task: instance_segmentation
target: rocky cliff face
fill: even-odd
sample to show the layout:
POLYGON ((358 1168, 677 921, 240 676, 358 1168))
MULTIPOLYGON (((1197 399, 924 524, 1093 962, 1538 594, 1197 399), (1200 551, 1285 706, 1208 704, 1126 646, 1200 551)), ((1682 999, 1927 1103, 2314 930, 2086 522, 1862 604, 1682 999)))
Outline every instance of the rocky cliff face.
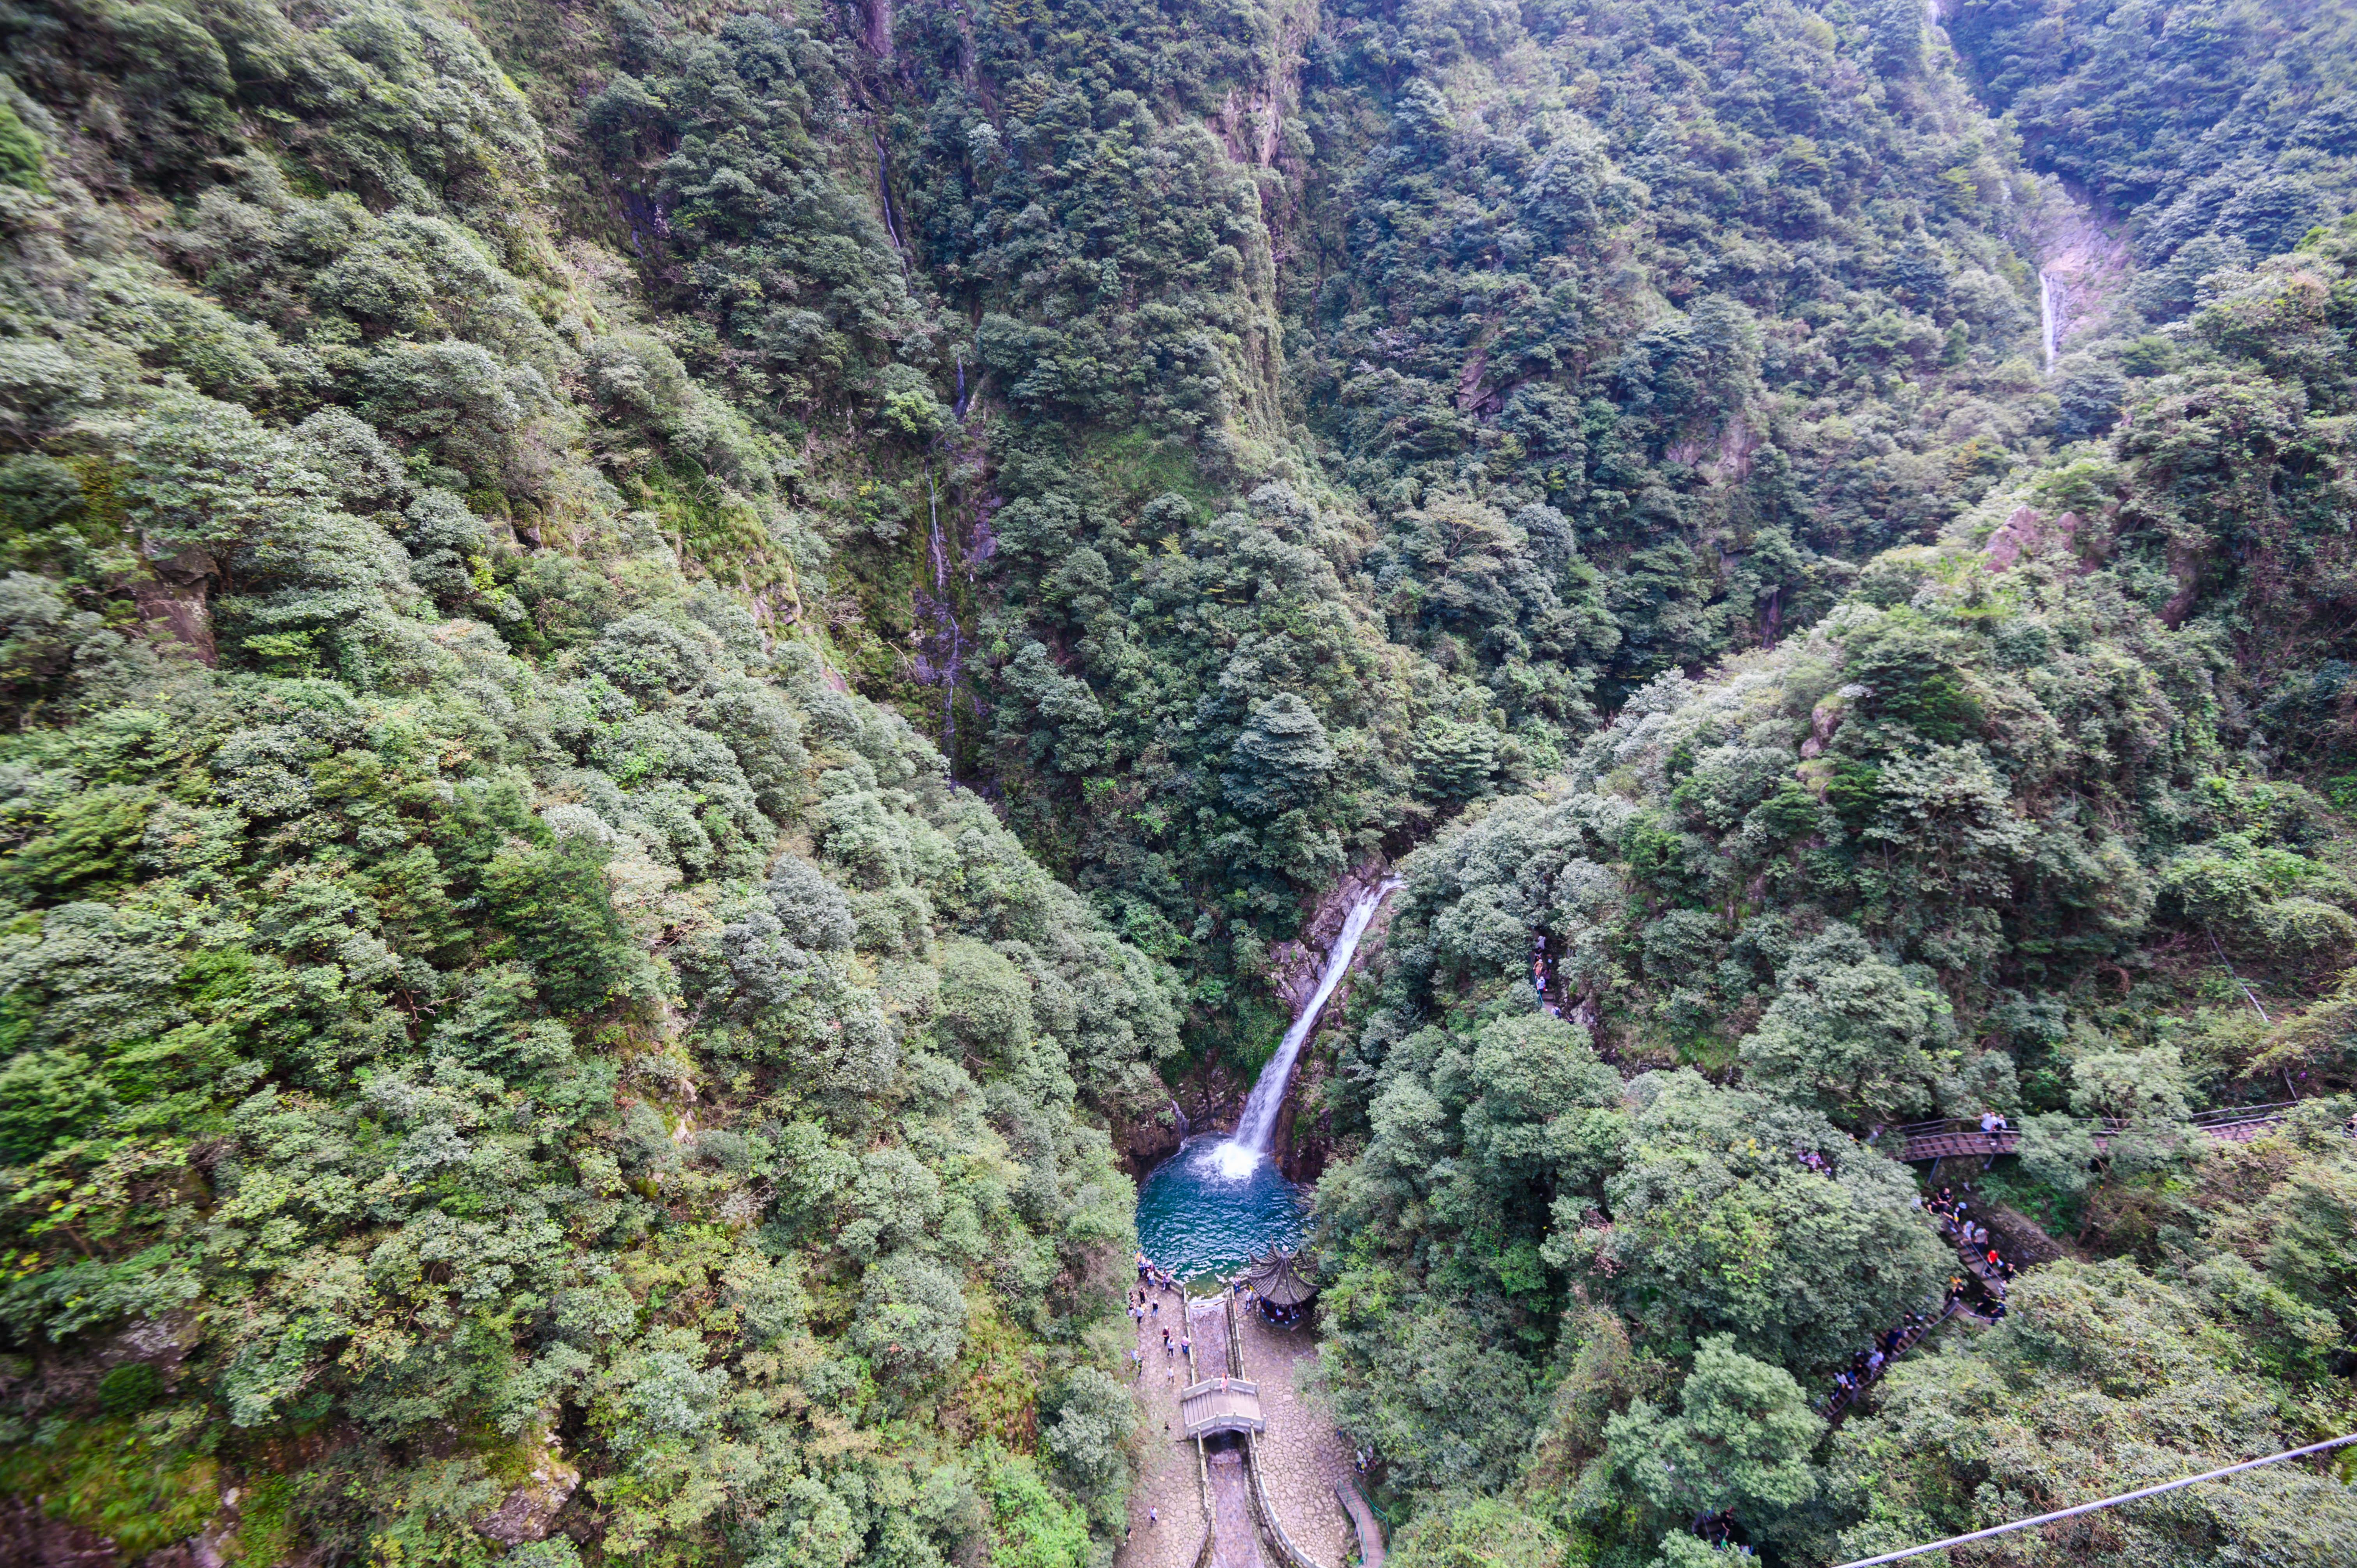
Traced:
POLYGON ((2031 248, 2039 262, 2047 369, 2052 370, 2054 360, 2089 336, 2104 318, 2127 277, 2132 263, 2125 238, 2104 223, 2093 208, 2060 180, 2049 178, 2044 187, 2044 201, 2031 223, 2031 248))
MULTIPOLYGON (((1341 931, 1352 907, 1379 886, 1391 868, 1382 861, 1371 861, 1351 870, 1321 897, 1297 939, 1271 948, 1267 980, 1272 990, 1296 1016, 1315 992, 1333 943, 1341 931)), ((1380 951, 1392 915, 1388 900, 1369 923, 1351 972, 1328 1004, 1329 1015, 1335 1015, 1371 958, 1380 951)))

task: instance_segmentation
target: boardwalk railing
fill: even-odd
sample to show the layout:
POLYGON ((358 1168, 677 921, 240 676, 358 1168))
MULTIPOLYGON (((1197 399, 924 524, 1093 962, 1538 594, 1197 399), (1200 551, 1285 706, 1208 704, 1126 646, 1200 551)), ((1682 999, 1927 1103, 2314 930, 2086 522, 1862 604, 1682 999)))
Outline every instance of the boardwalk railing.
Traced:
MULTIPOLYGON (((1899 1358, 1913 1348, 1961 1309, 1959 1300, 1945 1297, 1936 1314, 1904 1335, 1896 1348, 1888 1354, 1882 1370, 1886 1371, 1899 1358)), ((1831 1423, 1838 1426, 1850 1408, 1870 1385, 1863 1384, 1856 1387, 1837 1390, 1824 1402, 1823 1412, 1831 1423)))
MULTIPOLYGON (((1886 1146, 1894 1137, 1902 1144, 1899 1158, 1908 1163, 1971 1155, 1986 1155, 2017 1153, 2023 1130, 2013 1124, 1996 1132, 1984 1131, 1977 1119, 1952 1118, 1886 1128, 1874 1142, 1886 1146)), ((2189 1124, 2222 1142, 2246 1142, 2284 1121, 2298 1101, 2211 1109, 2190 1116, 2189 1124)), ((2099 1147, 2135 1124, 2118 1118, 2079 1119, 2073 1123, 2089 1131, 2099 1147)))
POLYGON ((1384 1568, 1386 1553, 1380 1526, 1375 1518, 1372 1505, 1353 1485, 1338 1480, 1334 1485, 1336 1498, 1356 1535, 1361 1568, 1384 1568))

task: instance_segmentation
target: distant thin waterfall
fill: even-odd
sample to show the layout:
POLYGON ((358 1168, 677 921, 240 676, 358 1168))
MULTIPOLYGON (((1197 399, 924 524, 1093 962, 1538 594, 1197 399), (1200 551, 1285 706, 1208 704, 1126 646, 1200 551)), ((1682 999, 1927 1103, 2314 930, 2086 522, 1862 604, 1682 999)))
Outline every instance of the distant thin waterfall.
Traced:
POLYGON ((2042 268, 2039 274, 2041 301, 2041 324, 2045 371, 2050 374, 2053 369, 2057 348, 2057 328, 2053 284, 2049 274, 2042 268))
POLYGON ((1232 1135, 1216 1150, 1220 1173, 1233 1179, 1248 1175, 1267 1154, 1279 1112, 1300 1050, 1314 1029, 1324 1005, 1347 972, 1367 927, 1386 896, 1403 884, 1396 879, 1386 879, 1356 900, 1331 948, 1316 991, 1286 1033, 1276 1052, 1256 1080, 1232 1135))

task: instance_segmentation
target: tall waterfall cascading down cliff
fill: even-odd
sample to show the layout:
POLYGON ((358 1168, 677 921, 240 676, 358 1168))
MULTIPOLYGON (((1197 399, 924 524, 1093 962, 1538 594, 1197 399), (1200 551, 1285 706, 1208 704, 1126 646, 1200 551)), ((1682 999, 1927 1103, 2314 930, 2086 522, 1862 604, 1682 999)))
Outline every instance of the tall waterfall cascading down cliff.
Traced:
POLYGON ((1366 929, 1385 897, 1403 883, 1389 877, 1358 897, 1332 945, 1317 989, 1286 1034, 1278 1048, 1255 1082, 1233 1133, 1216 1151, 1218 1172, 1232 1180, 1248 1176, 1267 1155, 1278 1114, 1301 1048, 1314 1029, 1323 1008, 1349 969, 1366 929))

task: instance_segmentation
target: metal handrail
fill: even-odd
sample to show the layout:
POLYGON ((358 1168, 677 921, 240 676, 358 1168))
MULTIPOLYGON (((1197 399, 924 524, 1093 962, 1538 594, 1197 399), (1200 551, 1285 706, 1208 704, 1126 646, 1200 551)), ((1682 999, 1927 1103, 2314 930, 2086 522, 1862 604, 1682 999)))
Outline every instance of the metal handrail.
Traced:
POLYGON ((1180 1398, 1186 1398, 1208 1391, 1227 1391, 1257 1395, 1258 1389, 1255 1381, 1228 1375, 1216 1375, 1202 1379, 1185 1387, 1180 1391, 1180 1398))
POLYGON ((1211 1568, 1216 1553, 1216 1515, 1208 1477, 1208 1466, 1204 1442, 1200 1435, 1194 1440, 1198 1454, 1199 1472, 1199 1500, 1204 1523, 1204 1538, 1192 1568, 1211 1568))
MULTIPOLYGON (((1887 1127, 1883 1131, 1884 1134, 1897 1134, 1903 1140, 1953 1133, 1978 1133, 1984 1131, 1977 1118, 1958 1117, 1887 1127)), ((2002 1133, 2018 1134, 2023 1129, 2018 1121, 2009 1117, 2002 1133)))
POLYGON ((2237 1125, 2251 1122, 2284 1120, 2292 1108, 2303 1102, 2298 1100, 2236 1107, 2220 1107, 2196 1112, 2190 1119, 2194 1124, 2205 1127, 2222 1125, 2237 1125))
MULTIPOLYGON (((1898 1351, 1887 1359, 1884 1369, 1886 1373, 1896 1360, 1927 1338, 1951 1317, 1962 1310, 1960 1298, 1943 1297, 1940 1308, 1910 1336, 1904 1338, 1898 1351)), ((1824 1415, 1829 1421, 1838 1421, 1871 1384, 1829 1394, 1824 1402, 1824 1415)))
POLYGON ((1382 1538, 1380 1522, 1372 1503, 1355 1484, 1337 1479, 1333 1484, 1336 1498, 1358 1542, 1361 1568, 1382 1568, 1386 1557, 1386 1547, 1382 1538), (1366 1510, 1366 1519, 1362 1520, 1359 1512, 1350 1505, 1355 1497, 1366 1510), (1369 1520, 1379 1520, 1373 1527, 1373 1538, 1370 1540, 1369 1520))
MULTIPOLYGON (((2238 1106, 2216 1107, 2194 1112, 2186 1119, 2189 1124, 2205 1129, 2282 1121, 2299 1100, 2238 1106)), ((1893 1133, 1902 1142, 1945 1134, 1983 1133, 1977 1118, 1958 1117, 1889 1126, 1872 1143, 1893 1133)), ((2136 1124, 2136 1118, 2074 1118, 2071 1123, 2106 1134, 2123 1133, 2136 1124)), ((2024 1129, 2018 1122, 2009 1119, 2007 1126, 1992 1135, 2019 1134, 2024 1129)))

